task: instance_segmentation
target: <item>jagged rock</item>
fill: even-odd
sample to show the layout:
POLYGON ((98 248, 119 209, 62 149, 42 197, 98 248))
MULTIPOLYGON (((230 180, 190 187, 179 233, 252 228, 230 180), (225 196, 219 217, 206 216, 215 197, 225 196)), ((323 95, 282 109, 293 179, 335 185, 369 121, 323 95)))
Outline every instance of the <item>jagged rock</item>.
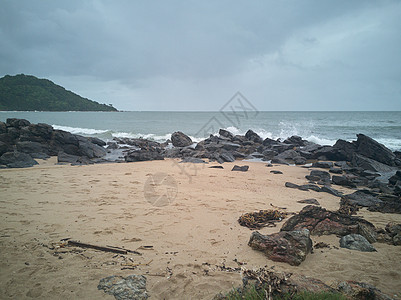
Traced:
POLYGON ((355 143, 358 153, 366 157, 382 163, 389 166, 399 166, 400 162, 399 161, 393 152, 383 145, 379 143, 373 139, 363 134, 357 134, 357 140, 355 143))
MULTIPOLYGON (((310 173, 310 176, 317 177, 321 180, 320 181, 327 183, 331 183, 330 182, 331 177, 329 173, 325 171, 316 170, 312 170, 310 173)), ((307 176, 306 178, 308 179, 307 176)))
POLYGON ((394 171, 394 168, 388 165, 379 162, 359 154, 355 153, 352 158, 351 161, 351 165, 354 167, 360 168, 364 170, 369 170, 375 172, 384 172, 382 173, 390 172, 394 171))
POLYGON ((97 158, 104 157, 107 153, 107 151, 102 147, 96 144, 92 143, 88 140, 88 139, 84 138, 79 141, 78 146, 79 144, 78 154, 80 154, 80 156, 85 156, 89 158, 89 159, 93 158, 97 158))
POLYGON ((339 176, 333 175, 332 177, 332 181, 334 184, 348 187, 352 188, 356 188, 356 187, 355 183, 354 183, 345 176, 339 176))
POLYGON ((269 138, 265 138, 267 139, 263 140, 263 145, 266 146, 271 146, 276 144, 278 143, 280 143, 275 140, 269 138))
POLYGON ((401 181, 401 172, 399 169, 393 176, 389 178, 389 184, 393 186, 396 185, 397 181, 401 181))
POLYGON ((224 129, 220 129, 219 131, 219 135, 224 137, 230 139, 234 138, 234 135, 230 132, 224 129))
POLYGON ((248 171, 249 167, 249 166, 246 165, 242 166, 234 165, 234 166, 231 171, 240 171, 244 172, 248 171))
POLYGON ((285 142, 283 143, 295 145, 298 146, 305 146, 307 141, 303 140, 300 136, 295 136, 295 135, 290 137, 283 141, 285 142))
POLYGON ((340 240, 340 247, 342 248, 346 248, 352 250, 356 250, 364 252, 375 252, 376 250, 367 240, 366 238, 361 235, 357 234, 348 234, 350 235, 343 236, 340 240))
POLYGON ((318 202, 319 201, 313 198, 309 199, 306 199, 297 201, 298 203, 302 203, 314 205, 320 205, 320 203, 318 202))
POLYGON ((391 222, 387 224, 385 229, 389 234, 392 240, 392 243, 395 245, 401 245, 401 224, 398 224, 394 222, 391 222))
POLYGON ((317 161, 312 164, 312 167, 318 168, 322 168, 329 169, 333 167, 333 162, 317 161))
POLYGON ((73 164, 77 163, 80 157, 75 155, 66 154, 65 152, 61 151, 59 151, 57 159, 58 163, 69 163, 73 164))
POLYGON ((92 143, 102 147, 107 145, 108 144, 104 141, 98 138, 94 137, 88 137, 88 140, 92 143))
POLYGON ((256 133, 251 129, 247 131, 245 135, 245 138, 255 143, 259 143, 261 144, 263 143, 263 139, 256 133))
POLYGON ((16 145, 16 149, 21 152, 29 154, 31 154, 31 156, 35 156, 35 154, 39 153, 43 153, 45 154, 49 153, 49 147, 47 144, 43 144, 36 142, 25 141, 23 142, 17 142, 16 145))
POLYGON ((149 296, 146 289, 146 277, 142 275, 130 275, 126 277, 118 276, 112 276, 101 279, 98 286, 97 285, 98 290, 102 290, 106 293, 114 296, 118 300, 130 300, 128 299, 136 300, 140 300, 147 299, 149 296))
POLYGON ((270 149, 267 149, 262 152, 263 156, 263 160, 270 160, 278 154, 278 152, 270 149))
POLYGON ((179 131, 172 133, 171 138, 172 144, 176 147, 185 147, 191 145, 193 143, 190 137, 179 131))
POLYGON ((342 193, 333 188, 329 186, 326 185, 320 188, 321 193, 322 192, 326 192, 333 195, 337 197, 341 197, 342 195, 342 193))
POLYGON ((370 193, 369 191, 365 190, 359 190, 351 194, 345 195, 342 197, 350 202, 348 203, 354 204, 358 206, 365 207, 377 206, 378 205, 383 201, 381 200, 370 193))
POLYGON ((222 148, 228 151, 234 151, 238 150, 241 146, 241 145, 235 143, 227 142, 222 142, 220 143, 222 147, 222 148))
POLYGON ((338 284, 337 288, 339 292, 347 296, 351 299, 358 299, 387 300, 391 300, 393 299, 383 293, 375 287, 366 283, 364 283, 353 281, 346 281, 338 284))
POLYGON ((5 165, 9 168, 22 168, 31 167, 34 165, 39 164, 28 154, 16 151, 12 151, 14 152, 7 152, 3 154, 0 158, 0 165, 5 165))
POLYGON ((274 261, 286 262, 292 265, 297 266, 301 264, 301 262, 305 260, 307 254, 311 252, 312 246, 309 230, 303 230, 289 231, 276 233, 269 235, 262 235, 257 231, 252 233, 251 237, 248 243, 249 246, 266 254, 268 258, 274 261))
POLYGON ((293 160, 296 165, 302 165, 306 164, 307 161, 306 158, 305 158, 301 156, 296 156, 298 157, 294 157, 293 160))
MULTIPOLYGON (((360 224, 366 225, 365 232, 376 232, 375 226, 369 222, 360 218, 347 215, 337 212, 328 211, 320 206, 309 205, 306 206, 297 214, 288 219, 282 227, 280 231, 291 231, 295 230, 308 229, 312 235, 323 235, 334 234, 338 236, 342 236, 353 233, 363 234, 360 230, 360 224)), ((373 235, 375 233, 369 233, 373 235)))
POLYGON ((327 160, 336 161, 348 161, 351 159, 353 152, 354 154, 356 149, 354 144, 345 141, 340 139, 336 142, 334 146, 326 146, 322 147, 316 151, 315 152, 314 154, 316 158, 323 157, 327 160))
POLYGON ((233 156, 234 155, 228 152, 224 152, 220 154, 220 158, 225 162, 233 162, 235 161, 235 157, 233 156))

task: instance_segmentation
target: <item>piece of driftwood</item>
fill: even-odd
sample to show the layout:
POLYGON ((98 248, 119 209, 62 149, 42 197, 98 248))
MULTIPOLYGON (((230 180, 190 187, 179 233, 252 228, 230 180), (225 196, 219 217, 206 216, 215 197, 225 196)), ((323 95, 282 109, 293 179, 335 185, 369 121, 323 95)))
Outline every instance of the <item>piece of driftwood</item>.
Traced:
POLYGON ((68 245, 86 248, 89 248, 98 250, 103 251, 117 253, 122 254, 126 254, 130 251, 122 248, 107 247, 95 245, 72 240, 68 240, 68 245))

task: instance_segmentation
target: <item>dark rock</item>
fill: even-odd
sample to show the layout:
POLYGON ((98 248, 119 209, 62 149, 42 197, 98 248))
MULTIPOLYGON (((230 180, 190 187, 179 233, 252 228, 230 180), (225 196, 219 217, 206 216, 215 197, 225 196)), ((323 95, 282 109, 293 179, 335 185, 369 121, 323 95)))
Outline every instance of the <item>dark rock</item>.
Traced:
POLYGON ((294 157, 293 160, 296 165, 302 165, 306 164, 307 160, 304 157, 300 156, 296 156, 298 157, 294 157))
POLYGON ((223 166, 211 166, 209 168, 221 169, 225 169, 224 168, 223 166))
POLYGON ((275 157, 272 160, 271 158, 271 162, 276 164, 289 165, 289 163, 285 160, 281 158, 275 157))
POLYGON ((335 189, 326 185, 320 188, 321 193, 322 192, 326 192, 333 195, 337 197, 341 197, 342 195, 342 193, 335 189))
POLYGON ((317 182, 321 180, 321 178, 317 176, 306 175, 305 178, 311 182, 317 182))
POLYGON ((295 183, 287 182, 285 183, 285 187, 297 189, 299 188, 299 185, 293 184, 295 183))
POLYGON ((79 142, 77 136, 68 132, 60 130, 54 130, 53 133, 53 139, 57 142, 63 145, 64 144, 71 144, 77 146, 78 146, 79 142))
POLYGON ((280 231, 287 231, 300 230, 305 228, 309 230, 312 235, 325 235, 334 234, 338 236, 342 236, 354 233, 363 234, 360 230, 360 224, 365 225, 365 233, 369 231, 371 236, 375 234, 370 232, 376 232, 375 226, 366 220, 337 212, 328 211, 320 206, 308 205, 303 208, 298 214, 293 216, 284 223, 280 231))
POLYGON ((320 205, 320 202, 319 204, 318 200, 311 198, 313 199, 306 199, 297 201, 298 203, 302 203, 314 205, 320 205))
POLYGON ((397 181, 401 181, 401 172, 399 169, 393 176, 389 178, 389 184, 393 186, 396 185, 397 181))
POLYGON ((278 142, 272 139, 268 138, 267 137, 264 141, 263 139, 263 145, 266 146, 271 146, 277 144, 278 142))
POLYGON ((382 173, 394 171, 394 168, 387 165, 371 159, 359 154, 354 154, 351 161, 351 165, 354 167, 360 168, 364 170, 369 170, 375 172, 384 172, 382 173))
POLYGON ((164 156, 160 153, 157 151, 136 150, 135 150, 126 153, 124 158, 126 162, 146 161, 155 160, 164 160, 164 156))
POLYGON ((346 248, 352 250, 356 250, 364 252, 375 252, 376 250, 367 240, 366 238, 361 235, 357 234, 348 234, 350 235, 343 236, 340 240, 340 247, 342 248, 346 248))
POLYGON ((314 245, 314 249, 329 248, 330 248, 330 245, 326 243, 322 242, 319 242, 314 245))
POLYGON ((349 170, 351 167, 347 161, 337 161, 333 164, 338 167, 339 167, 344 171, 349 170))
POLYGON ((7 152, 3 154, 0 158, 0 165, 5 165, 9 168, 22 168, 31 167, 34 165, 39 164, 28 154, 16 151, 12 152, 7 152))
POLYGON ((345 195, 342 197, 350 202, 348 203, 354 204, 358 206, 365 207, 377 206, 378 205, 383 201, 381 200, 370 193, 369 191, 365 190, 359 190, 351 194, 345 195))
POLYGON ((176 147, 184 147, 192 145, 193 142, 192 141, 190 137, 179 131, 172 133, 171 138, 172 144, 176 147))
POLYGON ((245 138, 256 143, 260 143, 261 144, 263 143, 263 139, 256 133, 250 129, 250 130, 247 131, 245 135, 245 138))
POLYGON ((288 138, 283 142, 287 144, 292 144, 298 146, 304 146, 306 145, 304 140, 299 136, 292 136, 288 138))
POLYGON ((12 146, 1 141, 0 142, 0 157, 3 154, 12 150, 12 146))
POLYGON ((273 164, 269 163, 268 163, 264 166, 269 167, 273 167, 273 164))
POLYGON ((314 162, 312 165, 312 167, 319 168, 324 168, 329 169, 333 167, 333 162, 317 161, 319 162, 314 162))
POLYGON ((258 232, 253 232, 249 241, 248 244, 252 249, 261 251, 266 254, 268 258, 274 261, 286 262, 291 265, 296 266, 300 265, 305 259, 307 254, 311 252, 312 246, 312 241, 310 238, 309 230, 297 230, 295 231, 289 231, 276 233, 269 235, 263 235, 258 232))
POLYGON ((385 229, 389 234, 392 240, 392 243, 395 245, 400 246, 401 244, 401 224, 398 224, 394 222, 391 222, 387 224, 385 229))
POLYGON ((235 157, 233 156, 234 155, 228 152, 224 152, 220 154, 220 158, 225 162, 233 162, 235 161, 235 157))
POLYGON ((378 300, 392 300, 392 298, 384 294, 380 290, 373 286, 366 283, 359 282, 353 281, 346 281, 338 284, 337 288, 339 292, 347 296, 351 299, 364 299, 369 300, 367 299, 378 300))
POLYGON ((48 153, 49 151, 49 147, 48 145, 35 142, 23 141, 25 142, 17 142, 16 145, 16 149, 21 152, 30 154, 31 153, 48 153))
POLYGON ((351 158, 356 149, 354 145, 350 143, 343 140, 338 140, 334 146, 325 146, 317 150, 316 150, 314 154, 316 158, 320 157, 324 157, 326 160, 337 161, 349 161, 351 158))
POLYGON ((92 143, 102 147, 107 145, 106 142, 98 138, 94 137, 88 137, 88 140, 92 143))
POLYGON ((92 143, 89 140, 85 139, 81 141, 79 141, 79 153, 81 156, 85 156, 91 159, 92 158, 97 158, 104 157, 107 153, 107 151, 102 147, 96 144, 92 143))
POLYGON ((329 170, 330 173, 338 174, 342 174, 343 170, 341 168, 335 167, 331 167, 329 170))
POLYGON ((114 150, 119 149, 119 145, 115 142, 109 142, 107 143, 107 147, 106 149, 114 150))
POLYGON ((58 163, 69 163, 73 164, 77 163, 80 158, 79 156, 73 155, 68 154, 62 151, 59 151, 57 159, 58 163))
POLYGON ((234 166, 231 171, 240 171, 244 172, 248 171, 249 167, 249 166, 246 165, 242 166, 234 165, 234 166))
MULTIPOLYGON (((329 173, 325 171, 316 170, 312 170, 310 173, 310 176, 316 177, 320 178, 321 181, 326 183, 330 183, 330 181, 331 177, 329 173)), ((309 180, 308 177, 307 179, 309 180)))
POLYGON ((10 118, 9 117, 6 121, 7 126, 10 127, 18 128, 19 129, 23 127, 28 126, 31 124, 28 120, 24 119, 10 118))
POLYGON ((7 131, 7 127, 5 123, 1 121, 0 122, 0 134, 6 133, 7 131))
POLYGON ((311 190, 318 192, 321 192, 321 188, 319 186, 312 184, 305 184, 307 185, 303 185, 299 186, 299 189, 302 190, 306 191, 311 190))
POLYGON ((345 176, 341 176, 333 175, 332 177, 332 181, 334 184, 348 187, 352 188, 356 188, 356 185, 345 176))
POLYGON ((196 164, 201 163, 206 163, 204 164, 208 163, 202 159, 193 157, 186 157, 182 159, 183 160, 179 162, 182 163, 194 163, 196 164))
POLYGON ((230 132, 226 130, 222 129, 219 130, 219 135, 224 137, 230 139, 234 138, 234 135, 230 132))
POLYGON ((283 172, 276 170, 271 170, 270 173, 277 174, 283 174, 283 172))
POLYGON ((357 134, 357 140, 355 143, 358 153, 366 157, 390 166, 395 166, 399 165, 398 160, 393 152, 383 145, 379 143, 371 138, 363 134, 357 134))
POLYGON ((221 144, 222 148, 228 151, 234 151, 238 150, 241 146, 241 145, 235 143, 227 142, 221 142, 221 144))
POLYGON ((147 299, 149 296, 146 289, 146 277, 142 275, 130 275, 126 277, 118 276, 112 276, 101 279, 98 286, 97 285, 98 290, 102 290, 106 293, 114 296, 118 300, 122 300, 135 299, 140 300, 147 299))

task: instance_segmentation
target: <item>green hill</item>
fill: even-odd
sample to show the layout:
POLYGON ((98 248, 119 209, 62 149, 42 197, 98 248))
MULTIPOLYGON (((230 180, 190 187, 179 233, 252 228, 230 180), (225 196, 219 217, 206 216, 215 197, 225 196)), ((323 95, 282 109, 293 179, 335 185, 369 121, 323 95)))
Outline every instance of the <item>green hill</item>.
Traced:
POLYGON ((7 111, 117 111, 113 106, 99 103, 82 97, 55 84, 51 81, 46 79, 40 79, 34 76, 21 74, 14 76, 7 75, 0 79, 0 110, 7 111))

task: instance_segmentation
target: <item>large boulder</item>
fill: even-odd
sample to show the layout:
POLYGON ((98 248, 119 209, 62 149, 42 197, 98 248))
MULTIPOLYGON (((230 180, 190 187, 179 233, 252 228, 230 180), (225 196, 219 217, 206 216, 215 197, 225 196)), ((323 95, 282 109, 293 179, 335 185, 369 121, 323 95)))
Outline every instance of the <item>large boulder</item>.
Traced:
POLYGON ((224 129, 220 129, 219 131, 219 135, 226 138, 230 139, 234 138, 234 135, 230 132, 224 129))
POLYGON ((347 176, 341 176, 333 175, 332 178, 332 182, 337 185, 344 186, 352 188, 356 188, 356 184, 351 181, 347 176))
POLYGON ((286 262, 291 265, 296 266, 300 265, 305 259, 307 254, 311 252, 312 246, 309 230, 303 230, 289 231, 276 233, 269 235, 262 235, 257 231, 253 232, 249 241, 248 245, 254 249, 261 251, 266 254, 268 258, 274 261, 286 262))
POLYGON ((124 158, 126 162, 148 161, 155 160, 164 160, 164 156, 158 151, 157 150, 153 151, 141 150, 133 150, 126 153, 124 158))
POLYGON ((9 117, 6 121, 7 126, 9 127, 13 127, 19 129, 23 127, 28 126, 31 124, 28 120, 24 119, 10 118, 9 117))
POLYGON ((81 156, 85 156, 91 159, 94 158, 99 158, 104 157, 107 153, 106 149, 100 146, 89 141, 89 140, 85 138, 79 141, 79 150, 78 154, 81 156))
POLYGON ((303 208, 300 212, 289 219, 282 225, 281 231, 291 231, 295 230, 308 229, 312 235, 325 235, 334 234, 338 236, 342 236, 354 233, 360 234, 368 238, 367 234, 374 236, 376 231, 375 227, 372 223, 360 218, 351 216, 334 211, 329 211, 318 206, 308 205, 303 208), (360 229, 363 225, 363 230, 360 229))
POLYGON ((379 205, 383 202, 382 201, 367 190, 359 190, 351 194, 345 195, 342 197, 350 203, 350 204, 355 205, 362 207, 370 207, 379 205))
POLYGON ((351 161, 351 165, 355 168, 362 168, 360 169, 376 172, 385 173, 394 171, 394 167, 385 164, 369 158, 359 154, 355 153, 352 157, 351 161))
POLYGON ((31 167, 34 165, 39 164, 28 154, 16 151, 12 152, 7 152, 3 154, 0 158, 0 165, 5 165, 10 168, 22 168, 31 167))
POLYGON ((179 131, 172 133, 171 138, 172 144, 176 147, 184 147, 192 145, 193 142, 192 141, 190 137, 179 131))
POLYGON ((373 139, 363 134, 357 134, 357 140, 355 143, 358 153, 363 155, 366 157, 390 166, 396 166, 400 165, 400 162, 392 151, 383 145, 379 143, 373 139))

